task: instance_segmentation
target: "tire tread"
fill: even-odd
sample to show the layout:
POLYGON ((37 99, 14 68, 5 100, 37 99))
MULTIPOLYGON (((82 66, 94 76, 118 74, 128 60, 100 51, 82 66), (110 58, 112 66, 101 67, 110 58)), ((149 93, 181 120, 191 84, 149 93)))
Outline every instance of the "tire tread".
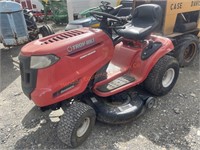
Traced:
POLYGON ((70 106, 62 117, 58 125, 57 134, 59 139, 64 143, 70 147, 76 147, 80 144, 77 145, 77 143, 73 141, 72 134, 73 136, 73 132, 76 126, 75 125, 84 113, 88 112, 88 110, 91 114, 95 115, 95 112, 93 108, 88 105, 79 102, 75 102, 71 105, 73 106, 70 106))
MULTIPOLYGON (((168 91, 164 91, 162 90, 162 86, 159 80, 160 78, 160 74, 166 71, 168 66, 168 65, 172 64, 176 64, 178 67, 178 63, 177 61, 174 57, 167 55, 166 55, 160 59, 152 69, 144 83, 145 89, 151 93, 155 95, 160 96, 164 95, 168 93, 168 91)), ((176 79, 179 77, 177 75, 176 79)), ((179 67, 178 70, 179 72, 179 67)), ((175 84, 175 83, 171 83, 174 84, 175 84)), ((174 86, 173 84, 172 87, 174 86)), ((176 82, 176 80, 174 81, 176 82)))

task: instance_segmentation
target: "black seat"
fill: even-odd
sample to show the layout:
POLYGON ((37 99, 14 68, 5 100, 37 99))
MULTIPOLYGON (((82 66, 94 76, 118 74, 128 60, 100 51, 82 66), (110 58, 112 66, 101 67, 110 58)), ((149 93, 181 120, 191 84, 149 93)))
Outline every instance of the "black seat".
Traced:
POLYGON ((121 8, 118 12, 116 16, 119 17, 125 16, 129 16, 131 14, 132 8, 130 7, 123 7, 125 8, 121 8))
POLYGON ((143 40, 147 37, 160 26, 162 19, 162 9, 159 5, 153 4, 145 4, 137 7, 134 12, 132 17, 132 21, 129 23, 125 25, 125 29, 121 29, 117 31, 118 34, 123 37, 128 39, 135 40, 143 40))

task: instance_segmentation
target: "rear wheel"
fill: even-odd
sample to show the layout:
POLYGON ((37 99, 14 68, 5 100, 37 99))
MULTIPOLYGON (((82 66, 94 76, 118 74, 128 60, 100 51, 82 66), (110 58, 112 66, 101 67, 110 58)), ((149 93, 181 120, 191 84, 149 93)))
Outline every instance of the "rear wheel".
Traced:
POLYGON ((45 36, 51 35, 55 33, 53 29, 48 25, 45 25, 39 28, 39 32, 42 36, 43 37, 47 37, 45 36))
POLYGON ((199 46, 199 42, 198 38, 194 35, 190 34, 191 35, 186 35, 179 39, 178 41, 178 45, 177 45, 175 50, 174 55, 177 59, 178 61, 180 66, 183 67, 190 65, 193 61, 198 52, 199 46))
POLYGON ((162 57, 153 68, 149 74, 147 78, 144 83, 145 88, 150 92, 155 95, 160 96, 167 94, 174 86, 177 80, 179 73, 179 65, 177 61, 174 57, 166 55, 167 56, 162 57))
POLYGON ((96 116, 93 108, 83 103, 77 102, 75 102, 68 108, 63 116, 62 116, 58 126, 57 133, 59 139, 64 143, 70 147, 76 147, 80 145, 87 139, 90 134, 95 123, 96 116))

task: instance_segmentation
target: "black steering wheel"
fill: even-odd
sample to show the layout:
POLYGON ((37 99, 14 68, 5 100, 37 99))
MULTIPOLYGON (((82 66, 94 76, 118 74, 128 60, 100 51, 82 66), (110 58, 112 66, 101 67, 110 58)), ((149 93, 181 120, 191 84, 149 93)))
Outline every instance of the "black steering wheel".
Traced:
POLYGON ((101 1, 102 4, 105 5, 110 5, 110 2, 105 1, 101 1))
POLYGON ((101 22, 106 20, 107 21, 112 25, 114 24, 123 25, 124 25, 123 20, 115 16, 104 12, 93 11, 89 13, 91 14, 91 15, 96 18, 96 20, 100 22, 101 24, 101 22))
POLYGON ((105 1, 101 1, 102 5, 99 6, 99 8, 100 8, 102 12, 109 12, 115 9, 111 6, 110 7, 110 3, 105 1))

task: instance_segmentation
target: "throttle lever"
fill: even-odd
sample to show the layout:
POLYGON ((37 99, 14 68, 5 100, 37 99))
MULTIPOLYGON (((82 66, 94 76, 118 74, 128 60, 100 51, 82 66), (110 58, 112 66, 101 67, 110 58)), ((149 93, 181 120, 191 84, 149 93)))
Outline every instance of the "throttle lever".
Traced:
POLYGON ((108 28, 115 29, 125 29, 125 26, 114 26, 112 27, 112 26, 108 28))

